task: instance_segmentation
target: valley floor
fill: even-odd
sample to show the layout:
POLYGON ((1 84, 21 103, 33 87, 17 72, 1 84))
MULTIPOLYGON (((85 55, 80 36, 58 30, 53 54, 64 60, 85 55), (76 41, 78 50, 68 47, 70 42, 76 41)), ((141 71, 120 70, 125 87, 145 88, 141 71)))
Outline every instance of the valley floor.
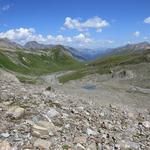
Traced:
POLYGON ((130 81, 123 80, 113 79, 108 75, 101 76, 96 74, 96 75, 89 76, 84 78, 79 81, 72 81, 68 83, 63 86, 58 88, 59 89, 63 91, 67 94, 70 94, 76 96, 82 97, 88 101, 93 101, 97 104, 100 105, 104 105, 108 106, 110 104, 118 106, 124 106, 134 108, 150 108, 150 89, 146 88, 142 88, 138 86, 134 86, 129 83, 130 81), (93 86, 96 88, 92 89, 86 89, 86 86, 93 86), (103 81, 98 81, 101 80, 103 81))
MULTIPOLYGON (((115 69, 117 70, 113 78, 111 74, 104 75, 94 74, 90 75, 78 80, 70 81, 64 84, 60 85, 57 79, 58 77, 58 73, 46 76, 45 75, 45 80, 48 85, 52 85, 55 89, 55 90, 62 91, 67 95, 73 95, 76 97, 83 98, 88 102, 92 101, 98 105, 102 106, 106 105, 107 106, 110 104, 121 107, 130 107, 131 109, 140 108, 138 109, 150 108, 150 79, 149 75, 150 69, 150 64, 144 63, 143 64, 133 65, 128 68, 128 66, 123 69, 117 68, 115 69), (120 75, 124 70, 128 73, 125 77, 120 75), (85 88, 89 86, 90 87, 94 87, 93 89, 91 88, 85 88), (51 84, 54 83, 53 85, 51 84)), ((70 73, 71 72, 66 72, 66 74, 70 73)), ((61 75, 65 75, 62 72, 61 75)))

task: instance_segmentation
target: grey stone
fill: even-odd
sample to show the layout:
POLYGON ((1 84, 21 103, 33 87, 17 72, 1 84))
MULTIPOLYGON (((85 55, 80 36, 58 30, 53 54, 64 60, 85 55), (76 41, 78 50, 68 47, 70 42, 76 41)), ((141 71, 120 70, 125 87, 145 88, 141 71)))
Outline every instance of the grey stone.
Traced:
POLYGON ((17 119, 21 118, 24 114, 25 113, 25 109, 18 106, 11 106, 6 113, 6 115, 9 117, 13 117, 11 118, 17 119))
POLYGON ((34 142, 34 147, 37 148, 44 149, 45 150, 49 150, 51 146, 51 142, 46 140, 38 139, 34 142))
POLYGON ((97 135, 97 132, 89 128, 87 128, 87 134, 90 135, 97 135))
POLYGON ((77 143, 75 147, 75 150, 85 150, 85 147, 79 143, 77 143))
POLYGON ((47 111, 47 116, 50 118, 60 115, 58 114, 60 113, 53 108, 50 108, 48 112, 47 111))
POLYGON ((1 133, 1 136, 5 138, 7 138, 11 135, 7 132, 5 133, 1 133))

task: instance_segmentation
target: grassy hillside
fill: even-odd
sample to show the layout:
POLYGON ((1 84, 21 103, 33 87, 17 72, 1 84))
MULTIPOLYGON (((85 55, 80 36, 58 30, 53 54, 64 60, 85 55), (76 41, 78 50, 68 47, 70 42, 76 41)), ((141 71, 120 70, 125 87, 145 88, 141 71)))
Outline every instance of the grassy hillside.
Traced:
MULTIPOLYGON (((142 63, 143 62, 150 62, 150 50, 148 50, 142 53, 135 53, 123 55, 118 55, 110 56, 100 59, 98 59, 85 65, 85 64, 79 62, 72 57, 70 53, 60 46, 59 46, 48 50, 50 49, 44 50, 46 51, 36 53, 26 52, 22 50, 14 51, 8 51, 0 50, 0 68, 2 68, 16 72, 26 75, 31 75, 36 76, 49 73, 65 70, 76 70, 75 72, 62 76, 59 78, 60 82, 64 83, 70 80, 75 80, 87 75, 97 73, 101 74, 110 73, 110 72, 113 67, 126 65, 142 63)), ((25 80, 25 79, 21 77, 21 80, 25 80)), ((29 83, 33 80, 28 80, 29 83)))
POLYGON ((60 48, 57 47, 52 49, 51 48, 50 52, 32 53, 21 51, 16 51, 10 52, 12 51, 6 51, 0 50, 0 67, 6 69, 16 72, 24 74, 35 75, 39 75, 54 72, 64 70, 70 70, 78 68, 80 68, 83 64, 79 62, 73 58, 68 54, 60 49, 60 48))
POLYGON ((62 76, 59 78, 60 82, 64 83, 70 80, 73 80, 78 79, 86 75, 92 74, 94 73, 105 74, 110 73, 112 68, 118 66, 129 65, 133 64, 137 64, 145 62, 150 62, 150 50, 148 50, 143 53, 136 53, 123 55, 119 55, 109 56, 101 59, 97 59, 97 60, 90 63, 86 65, 87 66, 83 68, 78 70, 75 72, 74 73, 63 76, 62 76))

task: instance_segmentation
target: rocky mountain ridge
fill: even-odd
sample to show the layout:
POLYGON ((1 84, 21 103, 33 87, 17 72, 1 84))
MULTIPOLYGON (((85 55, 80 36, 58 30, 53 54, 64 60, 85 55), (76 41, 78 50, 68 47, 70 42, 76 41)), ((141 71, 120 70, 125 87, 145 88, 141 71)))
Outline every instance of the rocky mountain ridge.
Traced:
POLYGON ((26 49, 39 50, 51 48, 53 48, 55 45, 48 44, 50 45, 41 44, 35 41, 29 41, 31 42, 27 42, 23 47, 26 49))
POLYGON ((117 55, 132 53, 139 53, 147 50, 150 49, 150 43, 146 42, 139 42, 141 43, 132 44, 128 44, 124 46, 112 49, 112 51, 110 53, 114 55, 118 54, 117 55))
MULTIPOLYGON (((106 49, 98 49, 94 50, 90 49, 80 49, 67 46, 59 45, 62 47, 75 58, 78 60, 82 61, 86 61, 93 60, 99 58, 106 57, 104 56, 117 55, 122 55, 130 53, 139 53, 144 51, 148 49, 150 49, 150 44, 147 42, 140 42, 142 43, 132 44, 128 44, 124 46, 116 48, 110 49, 112 48, 106 49)), ((47 49, 51 50, 53 48, 57 47, 58 45, 47 44, 49 45, 39 43, 35 41, 30 41, 28 42, 24 45, 23 46, 17 43, 7 39, 0 39, 0 48, 7 49, 22 49, 27 50, 32 52, 36 52, 43 51, 47 49)))

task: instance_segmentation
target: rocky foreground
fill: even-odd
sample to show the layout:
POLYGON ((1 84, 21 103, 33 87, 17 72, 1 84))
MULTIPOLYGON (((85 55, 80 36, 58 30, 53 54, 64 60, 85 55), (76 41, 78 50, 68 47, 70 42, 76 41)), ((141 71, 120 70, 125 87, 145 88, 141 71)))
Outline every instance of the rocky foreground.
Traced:
POLYGON ((88 102, 80 97, 75 97, 53 90, 42 85, 41 86, 35 85, 24 85, 22 84, 11 76, 5 76, 4 74, 0 81, 0 150, 115 150, 113 149, 122 150, 150 150, 150 109, 132 111, 127 109, 115 107, 111 105, 107 107, 103 106, 99 107, 92 103, 92 99, 88 102))

